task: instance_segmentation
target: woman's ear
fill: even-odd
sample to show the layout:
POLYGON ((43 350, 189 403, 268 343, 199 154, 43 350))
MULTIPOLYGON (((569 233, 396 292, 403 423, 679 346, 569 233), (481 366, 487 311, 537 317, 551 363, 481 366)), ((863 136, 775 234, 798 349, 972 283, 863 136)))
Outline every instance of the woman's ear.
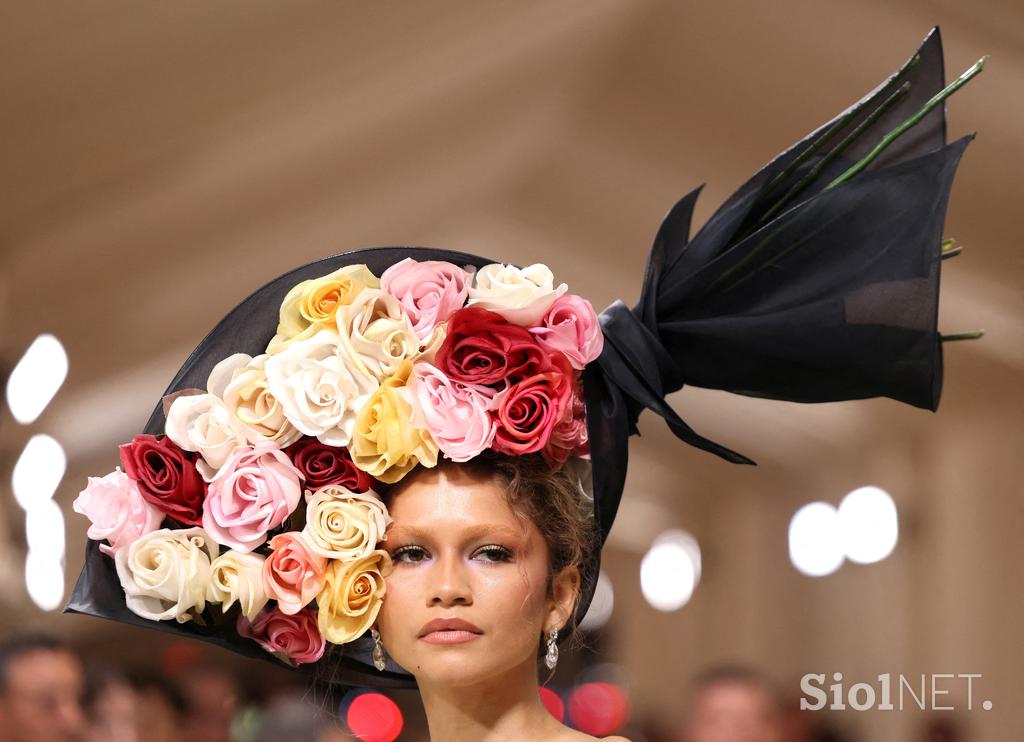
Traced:
POLYGON ((569 621, 575 608, 580 591, 581 576, 577 566, 572 565, 564 568, 555 574, 552 580, 552 588, 548 611, 544 625, 545 633, 552 628, 562 629, 569 621))

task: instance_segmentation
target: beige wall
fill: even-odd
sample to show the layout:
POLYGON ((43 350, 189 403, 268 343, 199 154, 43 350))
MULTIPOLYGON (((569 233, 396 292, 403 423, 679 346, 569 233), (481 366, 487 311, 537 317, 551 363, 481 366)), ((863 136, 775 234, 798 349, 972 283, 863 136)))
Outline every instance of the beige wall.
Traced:
MULTIPOLYGON (((69 521, 69 577, 77 573, 85 528, 69 508, 86 475, 106 472, 116 463, 115 445, 138 430, 176 368, 209 327, 258 284, 302 262, 354 247, 387 244, 443 245, 521 263, 542 260, 597 306, 636 298, 646 250, 663 213, 681 195, 703 181, 697 225, 748 175, 779 151, 866 93, 900 64, 934 23, 941 23, 950 78, 985 53, 993 55, 984 74, 949 103, 950 138, 978 129, 959 171, 946 231, 968 245, 965 254, 944 266, 941 328, 947 332, 985 327, 985 341, 947 346, 946 387, 938 415, 883 401, 801 407, 687 389, 672 400, 694 427, 760 461, 759 468, 736 467, 675 443, 656 419, 644 419, 624 508, 643 500, 698 536, 704 551, 704 578, 691 603, 676 614, 656 614, 639 597, 637 544, 656 534, 656 523, 622 520, 604 559, 618 593, 609 649, 631 674, 637 708, 678 722, 683 681, 705 664, 735 658, 764 667, 794 694, 802 673, 841 671, 854 680, 883 673, 978 672, 995 710, 968 715, 977 740, 1015 740, 1024 723, 1015 674, 1024 659, 1017 626, 1024 612, 1021 484, 1024 269, 1017 194, 1024 193, 1024 8, 1010 0, 875 2, 591 2, 454 3, 28 3, 4 8, 0 25, 0 363, 11 365, 36 334, 51 330, 64 341, 72 362, 67 385, 31 431, 0 420, 0 486, 30 432, 52 432, 66 445, 72 464, 58 496, 69 521), (814 499, 837 500, 861 483, 889 487, 900 507, 903 533, 895 555, 877 566, 850 566, 821 581, 800 576, 788 564, 785 529, 795 508, 814 499)), ((37 619, 108 642, 113 628, 89 620, 35 614, 21 587, 21 512, 4 493, 0 579, 4 624, 37 619)), ((921 715, 848 714, 842 721, 872 739, 912 740, 921 715)))

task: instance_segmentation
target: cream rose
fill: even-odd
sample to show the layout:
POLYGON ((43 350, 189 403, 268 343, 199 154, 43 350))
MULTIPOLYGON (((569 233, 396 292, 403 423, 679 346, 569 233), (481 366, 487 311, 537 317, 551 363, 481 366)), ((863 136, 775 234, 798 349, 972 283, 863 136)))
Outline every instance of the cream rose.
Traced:
POLYGON ((368 630, 376 619, 386 591, 385 577, 389 574, 392 564, 387 551, 377 550, 364 557, 350 562, 333 560, 329 563, 324 586, 317 598, 318 610, 318 627, 327 641, 337 644, 344 644, 357 638, 368 630))
POLYGON ((269 600, 263 585, 264 558, 258 555, 231 550, 213 559, 211 566, 211 577, 208 585, 206 598, 207 602, 222 604, 222 608, 225 612, 238 600, 243 616, 252 621, 269 600))
POLYGON ((360 293, 351 304, 340 308, 336 318, 342 351, 360 371, 372 375, 379 381, 393 375, 404 360, 415 357, 420 352, 420 343, 410 319, 403 310, 398 299, 377 289, 367 289, 360 293))
POLYGON ((567 292, 567 285, 563 283, 556 288, 553 284, 553 275, 549 268, 542 264, 536 264, 520 269, 514 266, 494 263, 483 267, 476 274, 474 285, 470 288, 468 304, 492 311, 502 316, 510 323, 527 327, 536 325, 546 313, 556 299, 567 292))
POLYGON ((285 416, 294 427, 306 435, 317 437, 323 443, 339 447, 348 445, 357 413, 378 385, 376 378, 356 367, 340 350, 338 334, 328 330, 322 330, 310 338, 294 343, 266 360, 265 368, 270 391, 281 406, 285 416))
POLYGON ((166 417, 165 434, 183 450, 199 453, 201 458, 196 462, 196 468, 207 482, 211 480, 236 446, 247 443, 247 431, 241 422, 216 395, 208 394, 178 396, 172 403, 166 417))
POLYGON ((350 560, 367 556, 376 548, 378 542, 384 539, 386 528, 392 521, 383 502, 372 492, 356 493, 340 485, 329 485, 312 492, 307 492, 306 526, 303 532, 315 553, 333 559, 350 560))
POLYGON ((156 621, 174 619, 181 623, 192 620, 192 612, 202 612, 205 607, 207 587, 210 581, 212 560, 217 556, 218 546, 201 527, 180 530, 161 529, 140 537, 125 548, 115 552, 115 567, 126 596, 127 608, 141 617, 156 621))
POLYGON ((261 440, 273 440, 283 449, 300 438, 302 434, 287 418, 282 405, 270 389, 265 370, 265 363, 269 356, 265 354, 254 357, 243 354, 233 354, 216 365, 210 375, 208 382, 208 391, 223 400, 227 408, 244 427, 248 443, 255 444, 261 440))
POLYGON ((320 330, 334 326, 335 316, 339 308, 350 303, 363 289, 379 287, 379 281, 364 264, 345 266, 325 276, 300 282, 289 291, 282 303, 277 333, 268 346, 268 353, 274 354, 280 352, 290 344, 307 339, 320 330))

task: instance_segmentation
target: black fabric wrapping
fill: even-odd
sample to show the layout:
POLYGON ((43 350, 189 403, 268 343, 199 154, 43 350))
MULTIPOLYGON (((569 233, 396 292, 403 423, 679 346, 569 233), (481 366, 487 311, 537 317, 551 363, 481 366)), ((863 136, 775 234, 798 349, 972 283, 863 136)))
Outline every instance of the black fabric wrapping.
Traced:
MULTIPOLYGON (((941 44, 937 27, 924 39, 915 61, 876 89, 886 91, 908 80, 911 90, 822 171, 786 208, 759 224, 771 202, 819 163, 821 153, 808 157, 777 184, 772 181, 825 136, 835 122, 849 115, 852 128, 869 114, 853 106, 776 157, 729 197, 691 241, 689 235, 692 212, 700 187, 681 199, 669 212, 658 231, 648 259, 640 300, 632 309, 617 301, 600 315, 606 348, 583 374, 590 441, 596 526, 603 544, 612 526, 625 482, 629 439, 643 408, 659 413, 679 439, 738 464, 752 460, 704 437, 689 427, 664 399, 685 384, 774 399, 815 402, 885 396, 926 409, 936 409, 941 387, 941 346, 936 326, 942 228, 953 175, 972 134, 946 146, 944 107, 940 105, 858 176, 830 190, 824 187, 944 86, 941 44)), ((365 262, 376 275, 407 256, 479 267, 497 260, 432 248, 388 247, 356 251, 319 260, 285 274, 253 293, 216 326, 186 362, 165 392, 204 387, 213 365, 235 352, 260 354, 275 332, 280 303, 291 286, 349 264, 365 262)), ((89 542, 85 566, 65 609, 198 638, 249 656, 277 661, 232 628, 147 621, 128 611, 112 561, 89 542)), ((393 664, 382 674, 372 668, 368 636, 344 647, 334 675, 338 683, 389 688, 414 686, 413 678, 393 664)), ((582 596, 575 619, 584 617, 593 596, 600 563, 599 548, 584 567, 582 596)), ((158 402, 145 428, 146 433, 163 434, 163 408, 158 402)))

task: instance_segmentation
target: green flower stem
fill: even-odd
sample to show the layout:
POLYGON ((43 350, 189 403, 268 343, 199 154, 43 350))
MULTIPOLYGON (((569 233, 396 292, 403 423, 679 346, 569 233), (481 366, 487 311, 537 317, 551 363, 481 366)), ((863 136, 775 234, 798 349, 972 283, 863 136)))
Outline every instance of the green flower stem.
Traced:
POLYGON ((944 249, 941 254, 941 259, 944 260, 955 257, 960 254, 963 250, 963 246, 959 246, 949 249, 944 249))
POLYGON ((820 173, 831 161, 845 150, 850 144, 856 140, 904 95, 910 90, 910 82, 905 82, 873 111, 816 164, 814 168, 789 190, 785 195, 763 214, 754 227, 755 230, 761 225, 773 217, 787 204, 816 179, 820 173))
POLYGON ((862 171, 872 162, 896 139, 918 123, 933 109, 948 97, 982 71, 988 56, 988 54, 980 59, 952 83, 935 95, 919 110, 895 129, 887 134, 866 156, 826 186, 825 191, 847 181, 862 171))
POLYGON ((984 334, 983 328, 972 332, 968 332, 951 334, 940 334, 940 341, 945 342, 963 340, 972 340, 981 338, 984 334))
POLYGON ((801 165, 814 155, 866 108, 872 105, 892 88, 906 71, 918 63, 921 55, 915 54, 883 85, 873 94, 864 100, 838 119, 821 137, 808 147, 768 183, 763 193, 762 198, 772 191, 787 178, 801 165))

